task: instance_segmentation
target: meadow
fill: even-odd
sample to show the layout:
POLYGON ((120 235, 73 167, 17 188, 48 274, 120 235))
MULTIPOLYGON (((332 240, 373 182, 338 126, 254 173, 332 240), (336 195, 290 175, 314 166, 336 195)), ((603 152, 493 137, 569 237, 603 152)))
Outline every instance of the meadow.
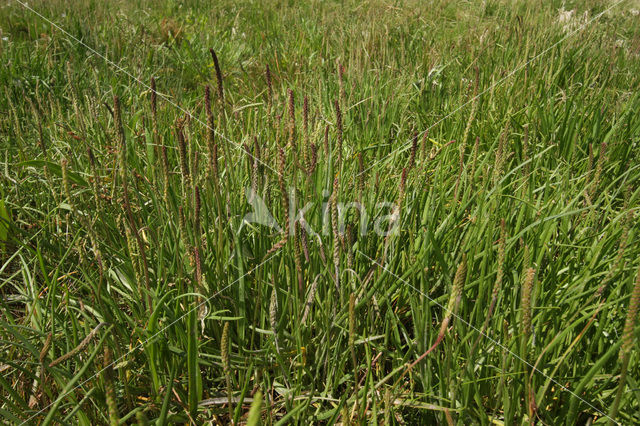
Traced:
POLYGON ((640 1, 531 1, 511 0, 283 1, 120 0, 14 1, 0 3, 0 419, 5 424, 269 424, 640 424, 640 359, 638 350, 640 297, 640 1))

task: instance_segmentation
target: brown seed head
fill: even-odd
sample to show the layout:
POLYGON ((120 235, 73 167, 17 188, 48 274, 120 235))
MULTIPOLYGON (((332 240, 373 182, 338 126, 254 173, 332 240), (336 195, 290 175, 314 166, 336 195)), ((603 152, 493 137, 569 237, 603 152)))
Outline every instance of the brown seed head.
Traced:
POLYGON ((214 50, 211 47, 210 51, 212 58, 214 62, 214 66, 217 80, 218 93, 219 99, 221 103, 224 101, 223 84, 222 75, 219 63, 218 58, 214 50))

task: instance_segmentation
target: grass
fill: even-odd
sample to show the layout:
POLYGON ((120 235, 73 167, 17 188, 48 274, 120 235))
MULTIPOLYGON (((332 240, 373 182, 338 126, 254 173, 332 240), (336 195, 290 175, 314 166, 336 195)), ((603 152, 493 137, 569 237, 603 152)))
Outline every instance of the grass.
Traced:
POLYGON ((637 220, 640 195, 640 98, 637 94, 640 40, 636 2, 574 1, 529 2, 523 1, 278 2, 122 1, 53 1, 27 4, 58 27, 16 2, 0 5, 0 142, 2 147, 0 201, 0 417, 13 424, 324 423, 521 424, 638 423, 640 410, 637 313, 640 296, 640 249, 637 220), (281 228, 242 220, 254 210, 247 187, 260 197, 281 228), (301 223, 288 209, 310 203, 301 223), (366 213, 345 204, 360 201, 366 213))

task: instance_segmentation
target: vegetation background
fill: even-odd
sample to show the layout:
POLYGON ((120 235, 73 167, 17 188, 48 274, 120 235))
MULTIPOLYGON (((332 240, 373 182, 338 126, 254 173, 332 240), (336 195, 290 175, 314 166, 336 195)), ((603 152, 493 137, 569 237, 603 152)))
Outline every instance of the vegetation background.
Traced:
POLYGON ((13 424, 246 423, 524 424, 640 423, 640 369, 637 346, 640 293, 640 249, 637 220, 640 195, 639 1, 307 1, 137 1, 54 0, 0 3, 0 163, 0 418, 13 424), (296 224, 286 234, 241 220, 251 209, 244 192, 252 187, 281 224, 288 224, 288 189, 300 203, 313 202, 305 218, 318 237, 296 224), (395 202, 397 234, 357 233, 365 218, 355 208, 338 212, 337 203, 362 202, 370 216, 390 213, 376 210, 377 202, 395 202))

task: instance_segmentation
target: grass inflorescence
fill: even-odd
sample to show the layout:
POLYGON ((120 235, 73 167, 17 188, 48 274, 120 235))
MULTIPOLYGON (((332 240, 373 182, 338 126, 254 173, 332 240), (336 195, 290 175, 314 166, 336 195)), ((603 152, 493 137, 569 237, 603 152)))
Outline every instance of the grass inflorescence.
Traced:
POLYGON ((563 38, 611 5, 607 2, 588 0, 568 11, 564 2, 435 2, 266 4, 151 1, 105 3, 51 1, 30 5, 84 45, 15 1, 0 7, 0 92, 0 417, 8 423, 67 424, 267 423, 419 424, 640 422, 637 343, 640 294, 640 245, 637 222, 640 199, 639 35, 635 16, 624 1, 567 39, 563 38))

